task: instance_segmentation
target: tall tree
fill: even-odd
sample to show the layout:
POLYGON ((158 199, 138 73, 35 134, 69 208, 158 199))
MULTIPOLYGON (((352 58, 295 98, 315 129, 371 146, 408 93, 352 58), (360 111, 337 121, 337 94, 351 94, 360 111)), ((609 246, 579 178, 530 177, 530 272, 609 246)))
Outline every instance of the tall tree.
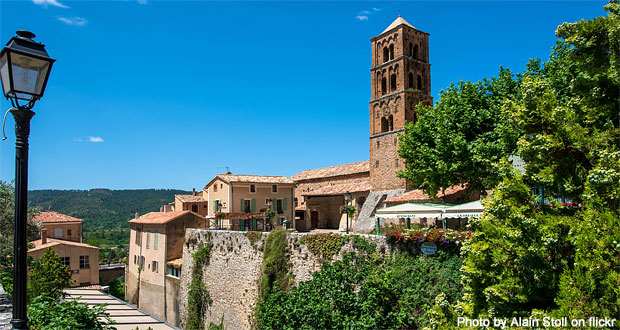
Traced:
POLYGON ((33 263, 29 273, 28 288, 28 298, 32 299, 39 296, 47 296, 54 299, 62 298, 64 289, 70 287, 74 280, 71 277, 70 268, 63 263, 61 259, 52 248, 47 248, 41 258, 33 263))
POLYGON ((412 187, 419 188, 431 195, 435 195, 439 189, 467 182, 468 189, 475 191, 490 189, 499 182, 499 174, 495 165, 503 156, 512 154, 516 150, 519 131, 503 106, 510 99, 516 98, 519 94, 520 77, 513 75, 509 69, 500 68, 498 76, 473 83, 461 81, 457 84, 452 83, 447 89, 441 91, 438 104, 434 107, 417 106, 418 118, 417 123, 407 123, 400 141, 398 152, 406 161, 406 168, 397 175, 408 180, 412 187))

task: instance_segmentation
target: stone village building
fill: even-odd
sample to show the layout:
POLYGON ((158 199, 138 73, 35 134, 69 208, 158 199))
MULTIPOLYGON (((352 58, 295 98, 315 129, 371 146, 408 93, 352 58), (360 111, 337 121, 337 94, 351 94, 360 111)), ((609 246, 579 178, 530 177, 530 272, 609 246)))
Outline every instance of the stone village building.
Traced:
POLYGON ((59 256, 64 264, 68 266, 71 270, 73 282, 72 287, 79 287, 99 284, 99 248, 86 244, 82 243, 82 234, 83 220, 78 218, 51 211, 46 211, 38 214, 31 220, 41 224, 41 239, 33 241, 34 247, 28 251, 28 255, 36 260, 41 258, 47 248, 52 248, 59 256))
POLYGON ((266 230, 266 224, 263 213, 269 209, 275 212, 274 225, 280 225, 285 221, 289 221, 289 227, 294 225, 294 191, 295 185, 292 180, 283 176, 237 175, 229 173, 223 174, 217 174, 204 188, 201 195, 206 196, 207 204, 212 206, 208 208, 208 218, 215 218, 219 211, 223 216, 221 222, 217 224, 218 228, 223 228, 239 230, 266 230))
POLYGON ((129 220, 130 228, 130 238, 128 262, 125 278, 125 297, 128 302, 172 324, 178 324, 179 283, 181 259, 186 228, 205 228, 209 227, 208 221, 202 216, 191 211, 164 211, 147 213, 139 217, 137 213, 135 219, 129 220))

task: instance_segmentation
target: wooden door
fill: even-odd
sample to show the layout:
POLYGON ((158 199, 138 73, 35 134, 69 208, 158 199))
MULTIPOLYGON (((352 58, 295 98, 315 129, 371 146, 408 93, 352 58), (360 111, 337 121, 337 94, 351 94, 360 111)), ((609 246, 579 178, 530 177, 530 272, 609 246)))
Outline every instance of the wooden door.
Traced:
POLYGON ((316 228, 318 228, 318 224, 319 218, 318 211, 311 211, 311 229, 316 228))

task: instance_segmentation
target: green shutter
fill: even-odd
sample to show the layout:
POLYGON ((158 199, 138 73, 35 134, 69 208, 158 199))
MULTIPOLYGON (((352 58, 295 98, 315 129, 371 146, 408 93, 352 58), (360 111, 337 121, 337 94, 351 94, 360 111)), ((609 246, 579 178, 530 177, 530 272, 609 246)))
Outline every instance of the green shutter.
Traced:
POLYGON ((251 229, 255 231, 256 229, 257 231, 257 227, 256 218, 253 217, 252 220, 252 227, 251 229))
POLYGON ((251 202, 251 212, 255 212, 255 209, 256 203, 255 199, 252 199, 251 202))
POLYGON ((283 211, 286 211, 287 209, 287 200, 285 197, 283 200, 283 211))
POLYGON ((241 198, 240 211, 241 213, 245 213, 245 205, 244 201, 246 200, 242 199, 241 198))
POLYGON ((213 211, 214 213, 218 210, 216 210, 217 200, 213 200, 213 211))
POLYGON ((245 228, 245 220, 240 220, 240 228, 239 230, 243 231, 245 228))

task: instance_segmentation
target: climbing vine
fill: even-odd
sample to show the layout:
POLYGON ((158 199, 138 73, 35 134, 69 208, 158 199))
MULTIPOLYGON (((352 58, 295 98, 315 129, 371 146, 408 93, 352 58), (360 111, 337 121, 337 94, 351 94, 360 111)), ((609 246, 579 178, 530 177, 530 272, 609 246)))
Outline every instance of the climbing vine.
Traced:
POLYGON ((301 243, 306 245, 308 248, 314 255, 319 256, 326 260, 330 260, 335 254, 339 252, 343 245, 347 242, 348 238, 344 235, 329 233, 323 233, 319 234, 310 234, 303 237, 300 241, 301 243))
POLYGON ((259 280, 259 303, 266 300, 267 296, 275 290, 286 291, 289 285, 288 258, 286 252, 288 246, 287 233, 282 227, 278 227, 270 232, 265 241, 263 253, 263 262, 261 272, 261 276, 259 280))
POLYGON ((188 305, 187 328, 191 329, 204 330, 204 315, 206 307, 212 303, 210 296, 202 277, 204 266, 209 264, 211 253, 211 243, 201 245, 192 255, 194 264, 191 281, 188 294, 188 305))

